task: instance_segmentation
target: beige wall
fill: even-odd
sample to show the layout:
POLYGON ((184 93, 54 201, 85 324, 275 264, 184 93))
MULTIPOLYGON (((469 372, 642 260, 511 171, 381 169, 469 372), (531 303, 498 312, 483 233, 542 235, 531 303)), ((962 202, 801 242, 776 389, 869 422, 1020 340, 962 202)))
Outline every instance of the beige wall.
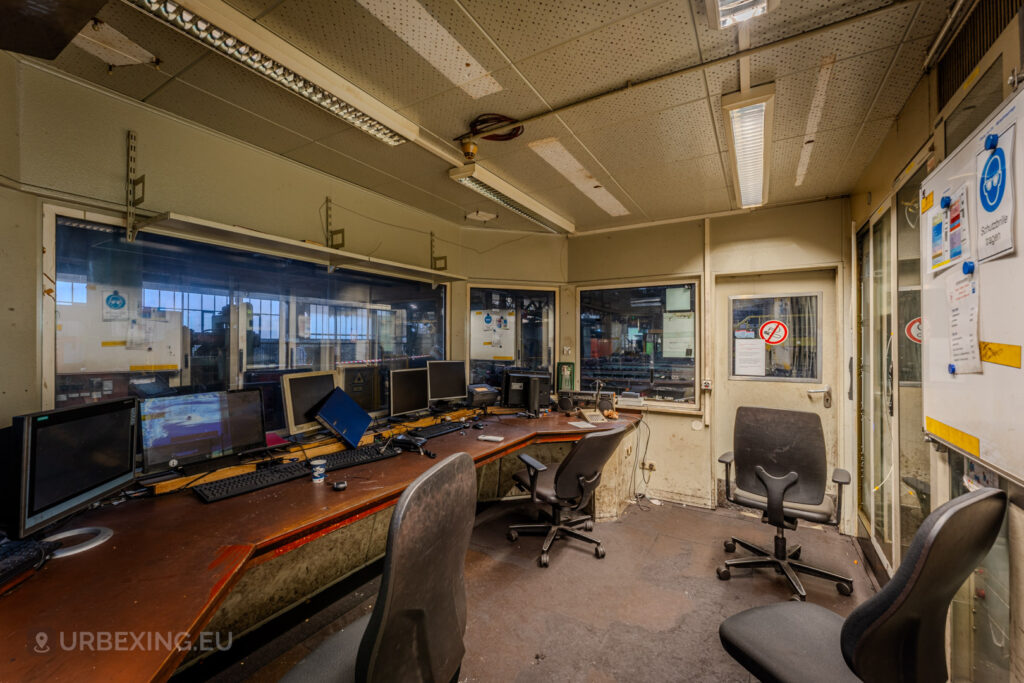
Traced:
POLYGON ((703 254, 703 222, 687 222, 639 229, 577 236, 569 239, 569 282, 594 282, 629 279, 699 274, 702 268, 703 254))

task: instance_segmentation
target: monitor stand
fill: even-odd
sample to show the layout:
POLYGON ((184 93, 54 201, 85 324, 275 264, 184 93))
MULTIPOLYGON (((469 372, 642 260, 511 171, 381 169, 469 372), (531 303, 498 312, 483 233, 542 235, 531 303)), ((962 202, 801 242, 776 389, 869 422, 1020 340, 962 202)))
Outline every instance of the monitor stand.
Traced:
POLYGON ((83 527, 76 529, 68 530, 46 537, 43 541, 60 541, 67 538, 71 538, 88 534, 93 536, 80 543, 70 546, 63 546, 55 550, 50 556, 54 558, 70 556, 89 550, 103 543, 113 536, 113 531, 106 527, 83 527))

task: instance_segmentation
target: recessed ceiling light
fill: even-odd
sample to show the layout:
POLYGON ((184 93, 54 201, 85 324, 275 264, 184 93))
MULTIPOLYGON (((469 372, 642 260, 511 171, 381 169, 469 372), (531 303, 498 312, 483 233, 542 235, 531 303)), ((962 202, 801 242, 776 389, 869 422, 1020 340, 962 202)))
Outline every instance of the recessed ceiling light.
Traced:
POLYGON ((732 166, 736 183, 737 200, 742 208, 751 208, 764 204, 767 198, 768 186, 768 173, 773 115, 774 85, 770 84, 742 92, 722 97, 722 107, 728 136, 731 140, 730 151, 732 166))
MULTIPOLYGON (((348 101, 332 93, 326 88, 299 74, 203 17, 171 0, 125 0, 130 4, 145 11, 197 41, 232 58, 243 66, 279 84, 381 141, 392 146, 406 142, 406 138, 348 101)), ((366 99, 365 93, 359 92, 350 84, 344 82, 341 92, 347 92, 346 97, 354 98, 358 95, 366 99)))
POLYGON ((776 8, 780 0, 707 0, 707 12, 712 28, 722 29, 764 14, 776 8))
POLYGON ((468 164, 450 169, 449 174, 451 179, 469 188, 522 217, 556 234, 567 234, 575 231, 574 224, 497 176, 476 164, 468 164))
POLYGON ((361 5, 450 81, 473 98, 477 99, 502 90, 502 86, 488 72, 419 2, 408 0, 397 2, 393 0, 357 0, 361 5))
POLYGON ((529 147, 569 181, 599 207, 611 216, 622 216, 630 213, 622 203, 617 199, 589 172, 582 165, 564 146, 557 138, 552 137, 529 143, 529 147))
POLYGON ((795 186, 799 186, 803 184, 813 148, 815 135, 822 116, 829 81, 836 58, 834 54, 823 59, 817 80, 805 129, 804 141, 796 173, 795 186))
POLYGON ((77 34, 71 42, 77 47, 101 60, 105 64, 113 66, 124 66, 151 63, 155 62, 155 56, 133 41, 113 28, 107 23, 97 20, 92 20, 77 34))

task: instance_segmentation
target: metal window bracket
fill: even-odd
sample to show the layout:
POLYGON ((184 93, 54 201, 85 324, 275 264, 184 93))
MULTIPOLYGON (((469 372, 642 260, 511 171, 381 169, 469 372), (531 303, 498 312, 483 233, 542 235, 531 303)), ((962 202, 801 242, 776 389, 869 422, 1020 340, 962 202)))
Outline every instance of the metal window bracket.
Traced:
POLYGON ((126 162, 125 207, 127 239, 130 243, 135 240, 139 230, 136 219, 136 209, 145 199, 145 176, 136 177, 136 160, 137 138, 135 131, 128 130, 126 136, 126 162))
POLYGON ((431 268, 434 270, 443 271, 447 270, 447 256, 440 256, 435 254, 435 232, 430 232, 430 258, 431 268))

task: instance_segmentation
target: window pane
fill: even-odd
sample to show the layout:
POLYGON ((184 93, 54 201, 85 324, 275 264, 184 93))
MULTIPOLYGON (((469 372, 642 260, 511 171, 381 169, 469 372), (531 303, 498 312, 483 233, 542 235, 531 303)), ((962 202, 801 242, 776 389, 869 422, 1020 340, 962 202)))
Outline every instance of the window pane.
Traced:
POLYGON ((330 273, 319 265, 144 233, 130 244, 117 232, 81 229, 57 220, 57 282, 68 282, 81 287, 82 306, 61 307, 62 325, 57 332, 57 408, 94 400, 255 387, 262 391, 268 430, 283 428, 279 377, 285 373, 308 370, 338 370, 353 362, 374 363, 374 411, 388 404, 388 369, 423 366, 429 358, 444 358, 444 315, 446 287, 434 288, 428 283, 340 270, 330 273), (86 285, 97 293, 86 301, 86 285), (103 303, 111 296, 118 309, 103 303), (371 323, 380 315, 387 324, 371 323))
POLYGON ((731 376, 775 380, 820 381, 819 343, 820 327, 818 312, 820 297, 816 294, 804 295, 731 299, 732 341, 731 350, 731 376))
POLYGON ((605 387, 618 393, 630 391, 639 393, 647 398, 695 405, 695 369, 698 335, 695 284, 580 291, 580 389, 586 391, 595 389, 598 381, 605 387))
POLYGON ((551 291, 513 290, 481 288, 470 288, 470 367, 471 383, 486 383, 501 387, 502 374, 505 368, 514 366, 553 372, 555 293, 551 291))

